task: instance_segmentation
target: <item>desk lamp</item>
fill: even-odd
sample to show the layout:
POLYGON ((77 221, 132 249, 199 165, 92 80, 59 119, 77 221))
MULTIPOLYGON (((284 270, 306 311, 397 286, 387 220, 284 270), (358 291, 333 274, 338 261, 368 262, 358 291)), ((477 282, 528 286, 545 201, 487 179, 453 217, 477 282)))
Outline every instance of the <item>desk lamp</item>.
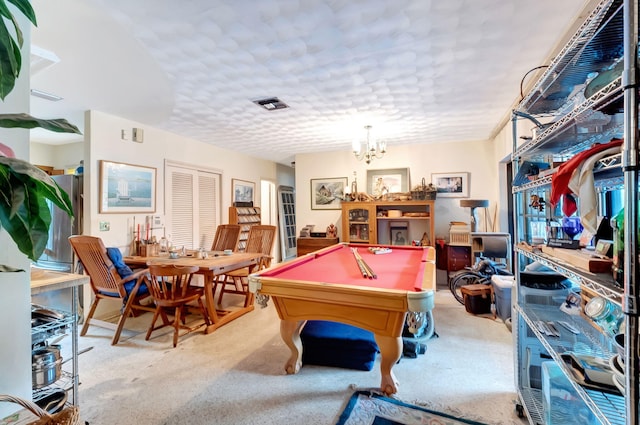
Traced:
POLYGON ((470 222, 471 232, 478 232, 478 219, 476 209, 479 208, 487 208, 489 204, 489 200, 476 200, 464 199, 460 201, 460 207, 470 207, 470 222))

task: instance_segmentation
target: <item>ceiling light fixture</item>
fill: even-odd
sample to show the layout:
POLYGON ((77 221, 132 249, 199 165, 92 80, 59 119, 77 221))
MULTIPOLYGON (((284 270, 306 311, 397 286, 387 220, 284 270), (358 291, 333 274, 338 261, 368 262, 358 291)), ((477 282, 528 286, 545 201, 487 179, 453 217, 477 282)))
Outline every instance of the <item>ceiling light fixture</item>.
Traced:
POLYGON ((31 93, 32 96, 39 97, 47 100, 54 101, 59 101, 63 99, 63 97, 49 93, 39 90, 35 89, 31 89, 30 93, 31 93))
POLYGON ((366 164, 368 164, 375 158, 381 159, 386 152, 386 142, 373 139, 370 133, 372 126, 370 125, 365 125, 366 135, 366 145, 363 150, 362 144, 358 140, 354 140, 352 147, 353 147, 353 153, 358 160, 365 160, 366 164))

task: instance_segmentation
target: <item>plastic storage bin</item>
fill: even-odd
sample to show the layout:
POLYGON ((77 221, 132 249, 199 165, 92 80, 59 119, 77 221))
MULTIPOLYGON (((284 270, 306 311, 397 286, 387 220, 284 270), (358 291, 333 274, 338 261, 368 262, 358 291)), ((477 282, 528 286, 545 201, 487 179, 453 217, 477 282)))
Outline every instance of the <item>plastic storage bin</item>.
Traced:
POLYGON ((495 300, 496 315, 505 321, 511 317, 512 297, 511 297, 514 280, 514 276, 507 276, 493 275, 491 279, 495 300))
POLYGON ((567 376, 563 373, 561 368, 553 361, 544 361, 541 366, 542 368, 542 377, 543 409, 546 425, 587 425, 599 423, 591 411, 585 405, 572 386, 567 376))
POLYGON ((560 306, 565 301, 567 296, 569 293, 569 289, 542 289, 532 288, 524 286, 520 286, 519 289, 522 304, 533 304, 555 306, 560 306))

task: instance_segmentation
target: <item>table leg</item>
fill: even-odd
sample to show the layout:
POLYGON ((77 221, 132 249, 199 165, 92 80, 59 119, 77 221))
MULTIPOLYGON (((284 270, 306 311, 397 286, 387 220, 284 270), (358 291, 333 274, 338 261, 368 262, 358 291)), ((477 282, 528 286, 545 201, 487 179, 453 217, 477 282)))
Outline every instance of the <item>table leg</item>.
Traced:
POLYGON ((300 334, 302 328, 306 321, 295 321, 281 320, 280 329, 281 337, 286 345, 291 349, 291 355, 285 365, 285 370, 287 374, 294 374, 298 373, 302 365, 302 351, 303 349, 300 334))
POLYGON ((374 336, 381 354, 380 368, 381 374, 381 391, 387 395, 396 394, 398 383, 391 369, 395 363, 399 360, 402 353, 402 337, 381 336, 376 334, 374 336))
POLYGON ((214 297, 215 295, 213 291, 214 285, 213 281, 214 277, 213 273, 203 273, 204 280, 205 304, 206 311, 209 318, 210 323, 205 329, 205 333, 207 333, 214 330, 219 321, 218 315, 216 310, 214 297))

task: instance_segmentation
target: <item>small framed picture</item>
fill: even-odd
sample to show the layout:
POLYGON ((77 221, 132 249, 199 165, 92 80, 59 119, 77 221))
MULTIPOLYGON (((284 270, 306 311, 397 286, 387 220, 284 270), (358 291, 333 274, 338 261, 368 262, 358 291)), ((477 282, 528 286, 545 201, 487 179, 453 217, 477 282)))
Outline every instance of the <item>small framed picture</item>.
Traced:
POLYGON ((341 177, 339 178, 324 178, 312 179, 310 180, 311 188, 311 209, 315 210, 330 209, 341 209, 341 202, 344 198, 344 194, 348 181, 347 177, 341 177))
POLYGON ((236 179, 232 179, 232 201, 234 204, 237 202, 245 203, 254 202, 255 183, 253 182, 236 179))
POLYGON ((390 241, 391 245, 410 245, 411 241, 409 240, 408 223, 406 222, 390 222, 390 241))
POLYGON ((469 197, 469 172, 456 172, 454 173, 431 173, 431 181, 437 190, 437 197, 469 197))

